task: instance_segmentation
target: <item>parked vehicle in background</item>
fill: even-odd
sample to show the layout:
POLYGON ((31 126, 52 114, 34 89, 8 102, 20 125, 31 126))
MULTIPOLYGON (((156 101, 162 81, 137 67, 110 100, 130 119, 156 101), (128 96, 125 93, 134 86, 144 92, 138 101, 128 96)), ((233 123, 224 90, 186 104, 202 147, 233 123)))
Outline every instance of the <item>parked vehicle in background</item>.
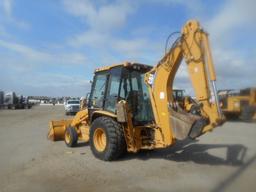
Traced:
POLYGON ((4 104, 4 92, 2 91, 0 91, 0 106, 4 104))
POLYGON ((228 119, 240 119, 244 121, 255 121, 256 119, 256 88, 254 87, 249 87, 251 88, 247 88, 239 90, 220 90, 218 94, 219 96, 221 107, 224 114, 228 119))
POLYGON ((28 98, 23 96, 24 95, 16 95, 16 93, 15 92, 11 92, 5 93, 2 91, 0 91, 0 108, 5 109, 30 109, 32 106, 33 105, 28 102, 28 98))
POLYGON ((80 101, 78 100, 71 99, 73 100, 67 100, 64 105, 66 115, 75 114, 80 110, 80 101))

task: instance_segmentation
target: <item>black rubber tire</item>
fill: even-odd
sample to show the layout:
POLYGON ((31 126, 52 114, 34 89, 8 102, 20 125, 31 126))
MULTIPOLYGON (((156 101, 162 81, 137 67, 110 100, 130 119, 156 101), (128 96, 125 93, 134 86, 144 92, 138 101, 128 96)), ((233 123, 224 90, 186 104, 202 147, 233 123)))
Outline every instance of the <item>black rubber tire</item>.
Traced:
POLYGON ((241 117, 240 118, 244 121, 252 121, 252 118, 253 116, 256 112, 256 111, 255 107, 249 106, 245 106, 242 111, 241 117))
POLYGON ((70 135, 70 142, 67 142, 65 138, 64 139, 65 142, 68 147, 73 147, 77 145, 78 137, 77 133, 75 129, 76 128, 74 128, 70 126, 70 127, 67 128, 65 132, 65 136, 68 132, 70 135))
POLYGON ((105 161, 110 161, 115 160, 122 156, 126 151, 126 143, 125 141, 123 129, 121 125, 113 119, 108 117, 99 117, 94 120, 91 126, 90 131, 90 146, 91 150, 95 157, 105 161), (98 128, 102 128, 104 131, 106 135, 106 146, 105 150, 101 152, 97 150, 94 144, 93 136, 95 131, 98 128))
POLYGON ((240 115, 241 114, 232 113, 230 114, 225 114, 226 119, 229 120, 238 120, 240 115))

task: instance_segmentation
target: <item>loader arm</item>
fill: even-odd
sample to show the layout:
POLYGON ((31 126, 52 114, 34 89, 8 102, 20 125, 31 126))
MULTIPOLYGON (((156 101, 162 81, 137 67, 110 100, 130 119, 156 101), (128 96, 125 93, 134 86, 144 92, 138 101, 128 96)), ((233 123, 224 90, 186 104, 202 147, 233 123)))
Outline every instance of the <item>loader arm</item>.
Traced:
POLYGON ((211 130, 215 127, 223 123, 224 119, 220 110, 215 85, 216 77, 211 54, 207 33, 202 30, 198 21, 192 20, 186 23, 182 30, 181 35, 175 42, 168 52, 164 56, 156 66, 150 71, 145 74, 145 82, 148 87, 155 120, 156 126, 161 129, 165 145, 169 145, 172 144, 173 140, 181 135, 180 137, 183 138, 185 133, 191 133, 193 126, 199 126, 199 132, 192 137, 196 137, 211 130), (175 103, 173 97, 173 84, 175 77, 175 75, 181 63, 182 59, 184 59, 187 65, 189 74, 193 87, 197 101, 200 103, 201 116, 197 116, 174 110, 175 103), (185 131, 181 134, 176 130, 183 126, 179 125, 185 125, 185 131), (211 101, 211 92, 214 92, 214 102, 211 101))

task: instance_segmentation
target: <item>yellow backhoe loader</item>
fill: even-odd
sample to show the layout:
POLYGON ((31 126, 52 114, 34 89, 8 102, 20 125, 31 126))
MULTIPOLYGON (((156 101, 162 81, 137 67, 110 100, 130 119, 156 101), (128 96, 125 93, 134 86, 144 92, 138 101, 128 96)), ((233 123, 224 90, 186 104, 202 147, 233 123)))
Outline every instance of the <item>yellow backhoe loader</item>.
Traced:
POLYGON ((239 119, 239 118, 244 121, 255 121, 256 119, 256 88, 244 88, 246 89, 236 90, 220 90, 218 93, 220 101, 220 105, 223 112, 225 116, 229 119, 239 119))
POLYGON ((177 102, 177 107, 181 107, 182 109, 189 113, 195 114, 199 113, 200 109, 199 103, 190 96, 185 95, 185 90, 181 89, 173 89, 173 100, 177 102))
POLYGON ((135 153, 142 149, 148 149, 165 148, 169 146, 174 145, 176 140, 181 140, 188 137, 195 138, 207 132, 211 131, 216 127, 221 125, 225 120, 219 107, 218 98, 215 85, 216 78, 209 45, 207 33, 201 28, 198 21, 192 20, 186 23, 181 32, 179 37, 156 66, 152 67, 144 64, 126 62, 121 64, 98 68, 95 72, 89 99, 86 109, 79 112, 72 121, 68 120, 56 121, 51 121, 48 137, 53 140, 60 140, 64 139, 68 146, 74 146, 78 139, 84 141, 89 141, 92 152, 97 158, 108 161, 119 158, 126 151, 135 153), (180 106, 173 96, 173 82, 177 71, 183 58, 185 59, 190 77, 195 93, 197 103, 192 103, 186 100, 187 105, 191 105, 187 111, 185 107, 180 106), (211 95, 212 91, 214 94, 214 103, 211 95))

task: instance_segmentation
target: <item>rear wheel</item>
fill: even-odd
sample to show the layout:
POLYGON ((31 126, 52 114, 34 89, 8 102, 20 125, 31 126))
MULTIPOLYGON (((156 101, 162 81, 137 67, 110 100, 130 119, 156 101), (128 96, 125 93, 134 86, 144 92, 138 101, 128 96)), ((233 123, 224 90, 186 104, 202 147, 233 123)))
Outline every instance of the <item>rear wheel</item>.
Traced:
POLYGON ((225 114, 226 119, 231 120, 235 120, 239 119, 239 115, 241 114, 237 113, 232 113, 230 114, 225 114))
POLYGON ((90 129, 90 146, 94 156, 102 160, 109 161, 114 160, 121 156, 126 150, 126 145, 123 132, 122 126, 117 122, 111 118, 107 117, 99 117, 93 121, 92 125, 90 129))
POLYGON ((71 127, 68 127, 65 132, 65 136, 64 138, 65 142, 68 147, 73 147, 77 144, 78 136, 76 131, 75 128, 71 127))
POLYGON ((252 121, 252 119, 256 111, 256 109, 254 107, 250 106, 245 106, 247 107, 244 107, 242 111, 241 118, 243 121, 252 121))

